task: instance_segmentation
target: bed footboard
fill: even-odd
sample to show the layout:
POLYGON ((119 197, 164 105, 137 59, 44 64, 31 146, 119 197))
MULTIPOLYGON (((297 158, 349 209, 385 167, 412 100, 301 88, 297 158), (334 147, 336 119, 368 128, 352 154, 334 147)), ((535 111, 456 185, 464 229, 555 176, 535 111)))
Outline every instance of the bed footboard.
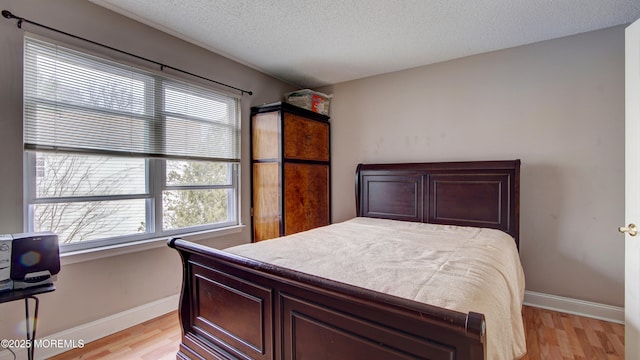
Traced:
POLYGON ((485 322, 483 314, 473 313, 465 314, 387 295, 305 274, 237 256, 179 239, 173 239, 167 244, 178 251, 182 257, 184 275, 179 314, 182 330, 182 339, 177 359, 349 359, 485 359, 485 322))

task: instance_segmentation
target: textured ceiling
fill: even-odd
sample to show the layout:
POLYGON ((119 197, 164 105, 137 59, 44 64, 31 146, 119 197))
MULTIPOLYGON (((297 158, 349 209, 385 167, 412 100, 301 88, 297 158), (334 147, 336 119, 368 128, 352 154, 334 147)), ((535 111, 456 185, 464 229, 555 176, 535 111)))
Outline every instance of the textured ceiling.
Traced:
POLYGON ((338 0, 90 0, 95 3, 218 53, 300 87, 316 87, 429 64, 471 55, 628 23, 640 17, 640 0, 338 0))

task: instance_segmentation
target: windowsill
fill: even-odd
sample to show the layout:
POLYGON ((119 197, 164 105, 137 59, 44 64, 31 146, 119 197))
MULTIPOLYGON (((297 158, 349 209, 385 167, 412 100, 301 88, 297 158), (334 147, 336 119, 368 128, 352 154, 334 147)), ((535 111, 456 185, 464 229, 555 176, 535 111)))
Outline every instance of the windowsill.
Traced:
POLYGON ((61 265, 66 265, 88 261, 115 256, 164 247, 167 247, 167 239, 175 237, 179 237, 186 240, 196 242, 204 240, 228 235, 241 232, 245 225, 237 225, 221 229, 211 230, 184 234, 168 237, 151 239, 97 248, 69 252, 60 254, 61 265))

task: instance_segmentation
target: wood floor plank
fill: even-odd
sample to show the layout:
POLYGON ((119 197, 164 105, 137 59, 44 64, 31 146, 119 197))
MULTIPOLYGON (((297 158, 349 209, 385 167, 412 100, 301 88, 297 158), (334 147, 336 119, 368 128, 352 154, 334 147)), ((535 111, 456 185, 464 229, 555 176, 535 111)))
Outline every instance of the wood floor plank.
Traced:
POLYGON ((622 354, 623 356, 624 352, 624 339, 623 335, 622 337, 616 334, 610 334, 607 334, 608 337, 614 347, 616 354, 620 355, 622 354))
POLYGON ((594 357, 593 351, 591 347, 591 345, 584 329, 582 328, 574 328, 575 333, 578 341, 580 345, 579 345, 583 352, 585 358, 588 359, 593 359, 594 357))
POLYGON ((562 316, 561 320, 563 323, 563 328, 565 329, 571 352, 575 358, 579 357, 584 358, 585 356, 576 331, 577 329, 573 327, 573 322, 569 316, 562 316))
MULTIPOLYGON (((525 306, 523 312, 528 353, 521 360, 565 360, 590 360, 597 359, 620 360, 624 359, 624 325, 536 308, 525 306)), ((131 360, 174 360, 179 347, 181 336, 177 312, 173 312, 85 345, 84 348, 72 350, 52 358, 51 360, 108 360, 112 359, 131 360)))

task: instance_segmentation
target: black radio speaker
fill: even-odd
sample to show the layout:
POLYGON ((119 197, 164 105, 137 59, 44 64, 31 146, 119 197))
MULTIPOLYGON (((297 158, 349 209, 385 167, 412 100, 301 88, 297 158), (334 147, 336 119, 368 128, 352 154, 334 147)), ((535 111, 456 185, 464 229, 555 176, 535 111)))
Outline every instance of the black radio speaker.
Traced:
POLYGON ((51 232, 38 232, 36 233, 30 233, 12 234, 13 239, 11 249, 11 266, 10 275, 14 289, 19 289, 51 283, 55 280, 55 275, 59 273, 60 269, 60 261, 58 236, 51 232))

